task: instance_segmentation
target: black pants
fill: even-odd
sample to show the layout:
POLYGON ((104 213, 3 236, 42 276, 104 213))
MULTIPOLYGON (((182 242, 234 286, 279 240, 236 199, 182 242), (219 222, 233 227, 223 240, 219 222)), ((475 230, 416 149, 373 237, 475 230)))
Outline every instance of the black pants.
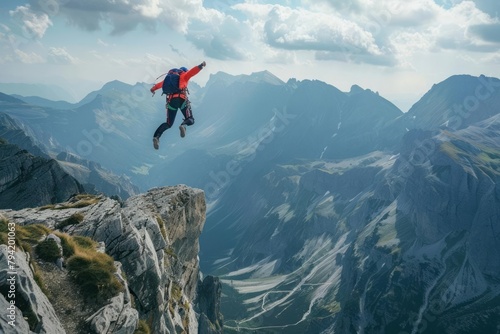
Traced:
POLYGON ((181 97, 175 97, 167 100, 166 108, 167 116, 166 122, 161 124, 156 130, 153 137, 161 137, 162 133, 168 129, 172 126, 175 120, 177 113, 178 109, 180 109, 184 117, 184 120, 181 125, 187 125, 189 126, 194 124, 194 120, 189 100, 181 97))

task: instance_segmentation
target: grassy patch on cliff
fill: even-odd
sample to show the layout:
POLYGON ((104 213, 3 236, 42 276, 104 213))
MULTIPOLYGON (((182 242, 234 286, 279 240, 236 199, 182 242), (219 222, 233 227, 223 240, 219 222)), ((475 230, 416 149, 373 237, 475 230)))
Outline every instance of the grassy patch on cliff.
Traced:
POLYGON ((87 194, 79 194, 74 196, 67 202, 60 204, 50 204, 43 206, 38 209, 43 210, 48 210, 46 209, 54 210, 58 210, 76 208, 81 208, 89 206, 95 204, 99 202, 99 197, 95 195, 87 194))
POLYGON ((30 225, 22 226, 15 224, 14 232, 9 230, 9 222, 4 219, 0 219, 0 244, 8 244, 8 238, 9 232, 15 236, 15 241, 16 245, 26 251, 31 251, 33 245, 37 244, 47 235, 52 231, 45 226, 38 224, 34 224, 30 225))
POLYGON ((49 262, 53 262, 57 260, 57 259, 61 257, 61 253, 59 247, 56 242, 52 239, 46 239, 38 244, 36 248, 36 253, 38 257, 45 261, 49 262))
POLYGON ((60 209, 75 208, 80 208, 89 206, 98 202, 99 202, 99 197, 89 194, 79 194, 70 199, 70 201, 66 204, 60 207, 60 209))
POLYGON ((67 259, 67 268, 70 274, 77 284, 87 293, 89 298, 95 298, 101 300, 106 300, 118 294, 124 288, 115 275, 116 271, 113 258, 106 254, 96 251, 97 243, 90 238, 79 236, 72 237, 66 234, 61 233, 57 233, 61 240, 64 255, 67 259))
POLYGON ((167 237, 165 228, 165 224, 163 220, 159 214, 157 214, 156 217, 156 219, 160 229, 160 231, 164 239, 167 240, 167 237))
POLYGON ((84 218, 83 214, 79 213, 75 213, 66 219, 56 224, 56 228, 61 230, 65 227, 72 225, 76 225, 82 222, 84 218))
POLYGON ((451 142, 443 142, 440 146, 441 151, 443 152, 460 165, 460 163, 471 164, 490 176, 500 174, 500 150, 483 145, 475 145, 479 152, 475 153, 467 152, 451 142))
POLYGON ((146 321, 144 320, 139 320, 138 327, 134 332, 134 334, 149 334, 151 333, 150 328, 146 321))
MULTIPOLYGON (((96 251, 97 243, 89 238, 81 236, 71 236, 64 233, 54 232, 45 226, 37 224, 23 226, 15 225, 15 237, 17 246, 23 250, 37 256, 38 258, 48 262, 53 262, 61 256, 59 247, 54 240, 43 240, 48 234, 53 233, 61 239, 62 254, 66 261, 68 271, 75 282, 79 285, 89 298, 93 298, 103 301, 116 295, 124 288, 115 275, 116 271, 113 258, 106 254, 96 251)), ((4 244, 8 244, 9 223, 5 220, 0 220, 0 243, 4 244)), ((34 275, 42 290, 44 290, 44 284, 35 270, 34 275)), ((75 221, 80 220, 77 217, 75 221)))

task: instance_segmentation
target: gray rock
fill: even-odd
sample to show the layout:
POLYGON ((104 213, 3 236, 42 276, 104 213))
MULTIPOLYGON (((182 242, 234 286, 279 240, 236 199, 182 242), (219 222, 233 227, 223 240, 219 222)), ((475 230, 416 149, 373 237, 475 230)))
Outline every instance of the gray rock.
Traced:
MULTIPOLYGON (((41 290, 34 279, 26 254, 22 252, 15 252, 14 257, 17 268, 15 270, 16 274, 12 274, 9 268, 8 257, 8 247, 5 245, 0 245, 0 289, 3 291, 9 290, 8 278, 15 276, 15 281, 16 287, 15 296, 16 308, 20 307, 16 313, 16 323, 21 328, 25 328, 25 321, 23 321, 23 316, 27 316, 32 324, 34 332, 42 334, 66 334, 49 300, 41 290), (18 311, 22 312, 22 316, 18 317, 19 313, 18 311)), ((0 295, 0 304, 4 305, 7 303, 6 296, 0 295)), ((2 327, 7 328, 4 322, 5 312, 2 312, 2 316, 0 316, 2 327)))
POLYGON ((27 322, 23 317, 22 313, 16 306, 11 306, 10 301, 7 301, 4 296, 0 294, 0 307, 2 311, 0 315, 0 332, 6 334, 32 333, 29 328, 29 324, 27 322))
POLYGON ((63 170, 55 160, 50 160, 33 156, 26 151, 20 149, 16 146, 7 144, 0 144, 0 208, 20 209, 27 207, 33 207, 65 201, 73 194, 82 192, 83 188, 79 182, 63 170))
POLYGON ((115 265, 118 269, 116 275, 117 277, 124 286, 124 292, 120 292, 117 296, 111 298, 109 303, 100 309, 85 321, 89 324, 89 328, 96 334, 105 333, 128 334, 133 334, 138 325, 139 317, 137 310, 132 307, 130 294, 126 280, 123 277, 121 271, 121 264, 115 261, 115 265))
MULTIPOLYGON (((40 223, 52 228, 72 215, 79 212, 84 218, 81 223, 65 227, 65 233, 90 237, 98 242, 101 250, 112 256, 125 275, 118 277, 126 287, 124 291, 110 300, 108 304, 86 319, 93 333, 134 333, 139 318, 148 320, 152 333, 159 334, 182 332, 191 333, 198 333, 199 316, 195 300, 199 283, 199 238, 205 222, 206 206, 203 191, 181 185, 173 187, 155 188, 146 193, 129 198, 122 206, 118 201, 102 196, 97 198, 96 202, 85 207, 75 208, 66 208, 68 203, 60 203, 57 210, 25 209, 19 211, 7 210, 0 212, 7 219, 21 225, 40 223)), ((204 313, 209 315, 209 321, 213 321, 222 329, 222 320, 213 315, 218 313, 212 306, 219 305, 220 285, 214 283, 203 293, 204 313), (214 285, 216 289, 209 294, 214 285)))
POLYGON ((199 334, 218 334, 223 332, 223 317, 220 311, 220 302, 222 286, 218 277, 208 276, 199 284, 197 299, 197 305, 199 309, 200 317, 198 331, 199 334))
POLYGON ((128 279, 128 287, 134 297, 136 306, 142 318, 151 319, 153 333, 175 332, 177 328, 183 328, 186 322, 192 327, 196 321, 186 319, 196 319, 193 302, 196 292, 199 271, 198 260, 199 243, 198 239, 204 224, 206 208, 203 191, 185 186, 157 188, 140 195, 129 198, 122 208, 117 201, 106 198, 86 210, 84 221, 73 229, 71 233, 87 236, 105 244, 106 252, 123 265, 123 269, 128 279), (177 312, 181 309, 186 312, 183 316, 177 314, 171 315, 168 309, 173 309, 177 312), (175 290, 175 299, 172 293, 173 285, 175 290), (185 309, 184 304, 191 305, 185 309))
POLYGON ((133 195, 139 194, 139 189, 131 182, 129 178, 124 175, 120 176, 114 174, 103 167, 98 163, 84 159, 68 152, 62 152, 57 155, 56 159, 64 170, 78 180, 85 187, 88 192, 92 192, 96 191, 101 192, 109 196, 115 195, 125 199, 133 195))

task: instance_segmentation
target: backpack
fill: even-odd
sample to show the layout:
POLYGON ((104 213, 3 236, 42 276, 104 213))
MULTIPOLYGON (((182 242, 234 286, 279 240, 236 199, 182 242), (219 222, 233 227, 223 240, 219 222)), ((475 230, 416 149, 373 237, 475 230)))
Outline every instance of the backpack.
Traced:
POLYGON ((163 82, 162 88, 163 92, 163 94, 171 94, 180 93, 181 89, 179 87, 179 81, 180 75, 183 71, 179 69, 174 68, 174 69, 169 70, 163 82))

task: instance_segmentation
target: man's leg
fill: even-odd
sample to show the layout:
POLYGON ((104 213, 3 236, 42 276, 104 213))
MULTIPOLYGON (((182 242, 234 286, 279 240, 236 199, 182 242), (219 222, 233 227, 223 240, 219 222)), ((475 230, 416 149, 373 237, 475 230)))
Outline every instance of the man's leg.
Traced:
POLYGON ((169 107, 168 103, 167 106, 167 118, 166 122, 161 124, 156 130, 153 137, 153 145, 155 149, 159 149, 159 139, 163 133, 165 131, 171 127, 175 120, 176 115, 177 113, 177 109, 174 110, 173 108, 169 107))
POLYGON ((194 119, 192 115, 192 112, 189 100, 186 99, 184 103, 183 103, 181 107, 181 111, 184 117, 184 119, 179 128, 180 130, 180 137, 184 137, 186 132, 186 128, 185 125, 190 126, 194 124, 194 119))

